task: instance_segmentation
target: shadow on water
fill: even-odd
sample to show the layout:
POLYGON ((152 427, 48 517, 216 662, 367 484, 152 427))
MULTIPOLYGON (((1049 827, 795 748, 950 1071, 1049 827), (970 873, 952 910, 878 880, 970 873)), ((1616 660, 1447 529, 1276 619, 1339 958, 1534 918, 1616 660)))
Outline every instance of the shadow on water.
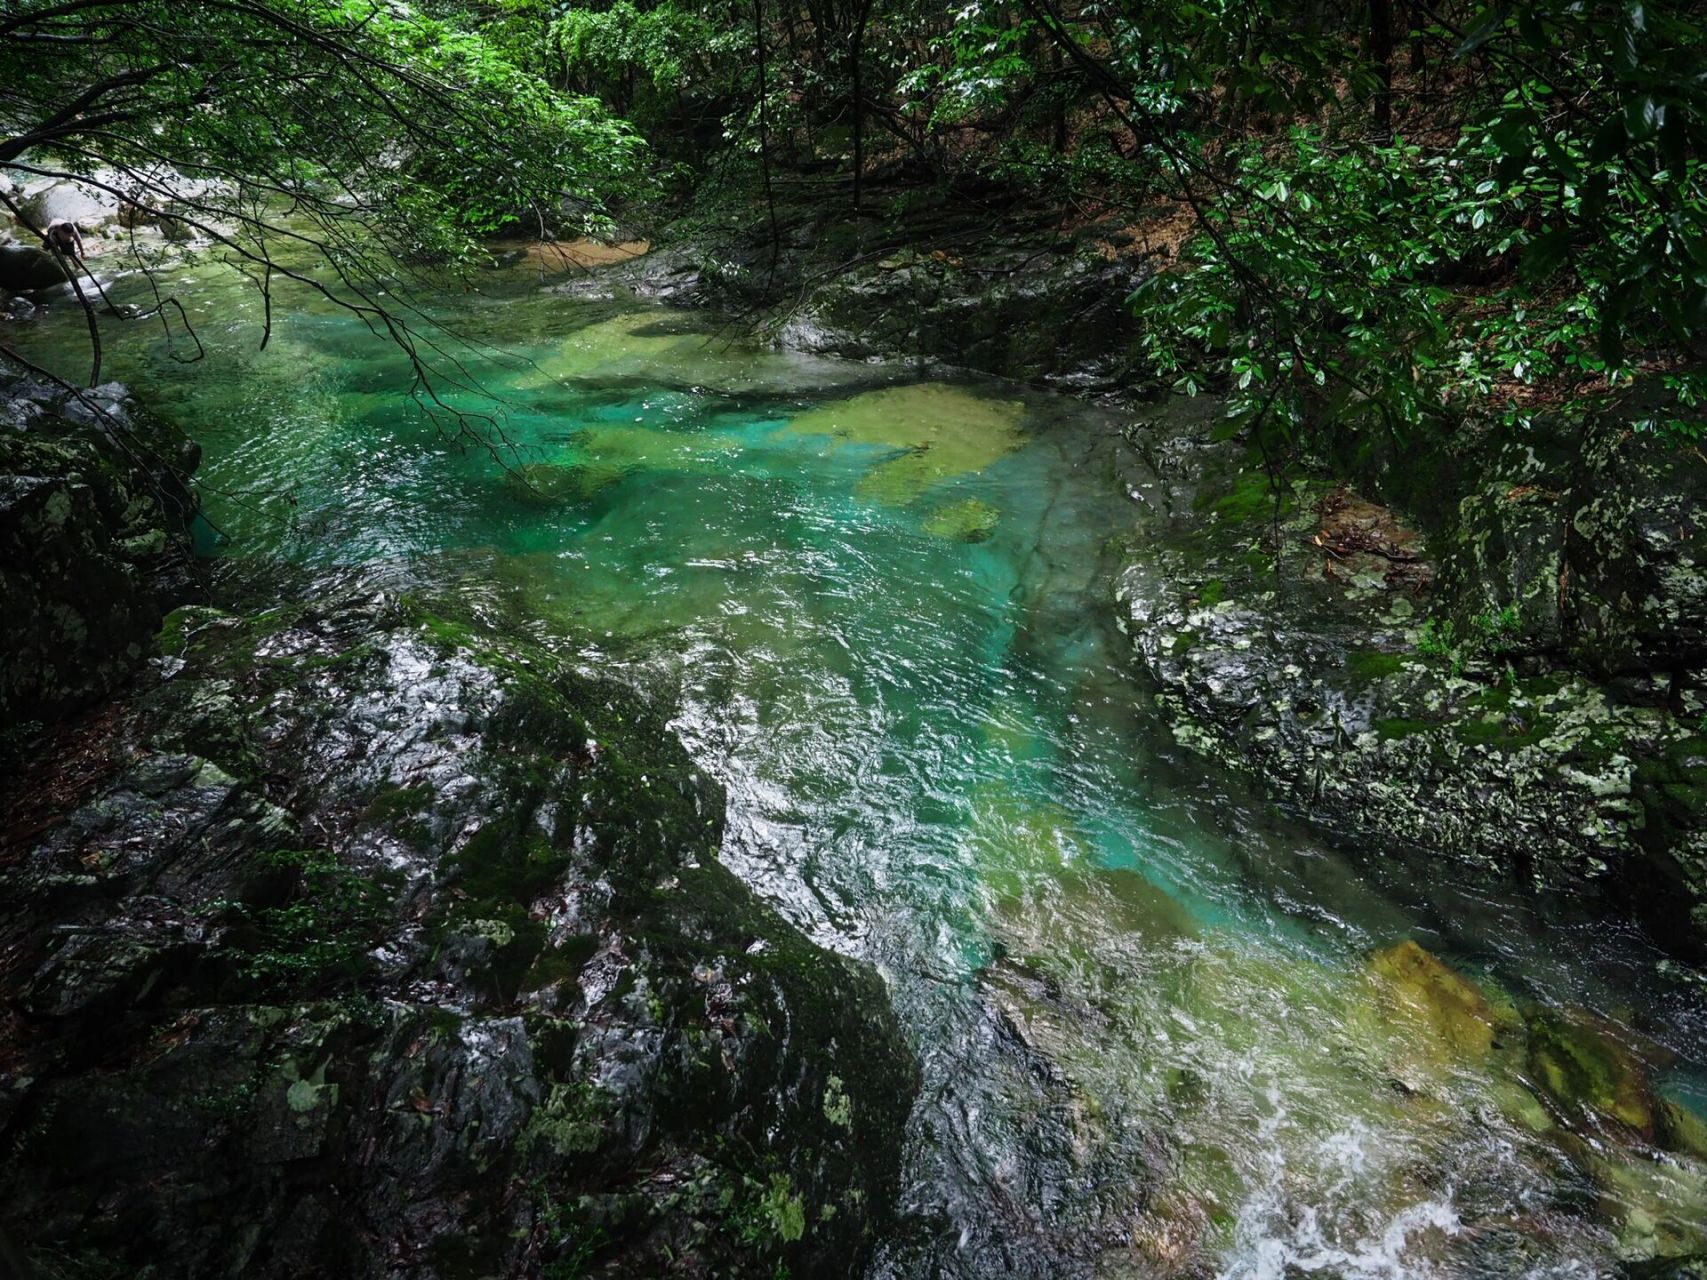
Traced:
MULTIPOLYGON (((384 563, 397 582, 456 594, 591 663, 625 668, 674 706, 677 731, 731 793, 726 860, 815 938, 882 967, 927 1080, 910 1132, 902 1221, 875 1266, 878 1276, 1533 1277, 1605 1274, 1618 1257, 1707 1250, 1707 1129, 1701 1125, 1707 999, 1632 932, 1608 926, 1580 903, 1546 903, 1377 849, 1352 860, 1299 834, 1236 779, 1179 750, 1148 703, 1112 614, 1110 583, 1130 524, 1117 431, 1086 406, 990 383, 896 381, 887 370, 754 349, 705 332, 694 318, 527 294, 480 299, 466 323, 513 354, 477 369, 506 399, 504 462, 446 439, 399 400, 400 360, 336 313, 293 316, 262 355, 232 293, 229 316, 203 325, 220 365, 186 372, 140 338, 111 355, 117 370, 204 443, 208 506, 239 552, 281 553, 330 574, 358 562, 384 563)), ((22 336, 46 351, 77 323, 66 313, 22 336)))

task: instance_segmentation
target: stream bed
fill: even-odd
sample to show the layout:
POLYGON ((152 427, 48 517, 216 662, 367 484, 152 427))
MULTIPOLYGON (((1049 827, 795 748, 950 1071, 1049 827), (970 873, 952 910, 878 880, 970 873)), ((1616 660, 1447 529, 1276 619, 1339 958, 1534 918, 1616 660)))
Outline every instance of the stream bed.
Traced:
MULTIPOLYGON (((1113 605, 1113 581, 1134 546, 1129 453, 1110 414, 1018 387, 760 350, 688 314, 575 297, 502 275, 457 305, 458 359, 499 398, 490 449, 459 442, 407 401, 408 364, 349 314, 310 305, 281 317, 264 352, 253 293, 211 264, 177 277, 211 359, 179 364, 155 330, 109 328, 108 369, 204 445, 203 499, 225 556, 280 555, 326 573, 371 563, 400 586, 450 593, 594 667, 621 671, 672 709, 676 731, 731 798, 724 860, 815 940, 879 966, 925 1074, 909 1137, 901 1217, 872 1270, 879 1277, 1580 1277, 1615 1274, 1621 1260, 1707 1251, 1707 988, 1629 929, 1581 911, 1537 913, 1528 899, 1378 850, 1336 853, 1283 820, 1242 781, 1180 749, 1151 707, 1113 605)), ((8 339, 68 371, 83 360, 81 315, 64 305, 8 339)), ((121 278, 113 296, 141 301, 146 285, 121 278)))

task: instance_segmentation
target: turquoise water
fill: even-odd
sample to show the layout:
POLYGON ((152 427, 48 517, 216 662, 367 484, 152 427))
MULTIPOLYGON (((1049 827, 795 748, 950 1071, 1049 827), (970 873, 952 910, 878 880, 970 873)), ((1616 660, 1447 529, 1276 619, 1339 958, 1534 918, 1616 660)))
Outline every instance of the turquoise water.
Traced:
MULTIPOLYGON (((205 506, 229 556, 283 554, 315 570, 368 564, 392 580, 456 592, 590 665, 624 669, 667 704, 689 749, 730 788, 726 861, 808 932, 883 969, 927 1080, 910 1132, 903 1220, 874 1268, 882 1276, 1494 1277, 1610 1275, 1617 1258, 1707 1249, 1707 1164, 1626 1127, 1582 1123, 1544 1095, 1520 1027, 1540 1007, 1623 1043, 1665 1096, 1701 1103, 1707 996, 1635 936, 1564 903, 1536 904, 1373 849, 1347 858, 1298 833, 1234 779, 1176 748, 1152 710, 1112 605, 1112 582, 1134 526, 1117 423, 1083 404, 1009 386, 779 354, 742 343, 693 316, 578 300, 502 275, 443 313, 479 345, 459 352, 500 415, 480 445, 447 434, 408 402, 406 363, 346 315, 307 307, 284 320, 263 353, 249 297, 210 265, 180 279, 213 358, 179 366, 153 330, 114 331, 108 366, 203 442, 205 506), (1420 995, 1386 950, 1411 938, 1476 982, 1467 1023, 1420 995)), ((79 316, 63 310, 7 339, 77 368, 79 316)))

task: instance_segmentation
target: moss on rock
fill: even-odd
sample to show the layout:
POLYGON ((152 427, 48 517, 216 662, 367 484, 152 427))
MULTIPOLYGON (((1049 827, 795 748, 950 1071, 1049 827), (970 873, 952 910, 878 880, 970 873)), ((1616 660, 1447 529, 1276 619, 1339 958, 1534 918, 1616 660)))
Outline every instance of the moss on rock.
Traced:
POLYGON ((32 1251, 76 1248, 178 1275, 383 1274, 399 1251, 426 1239, 444 1242, 438 1274, 521 1274, 571 1266, 584 1276, 650 1275, 681 1264, 716 1275, 856 1274, 897 1186, 901 1131, 918 1078, 876 973, 811 944, 717 862, 723 802, 646 702, 626 686, 575 673, 547 652, 406 600, 359 588, 253 614, 181 611, 161 635, 175 663, 128 704, 115 768, 83 806, 0 874, 23 938, 3 991, 38 1019, 30 1039, 6 1044, 3 1096, 24 1109, 0 1170, 4 1230, 32 1251), (70 912, 79 924, 74 946, 55 942, 70 912))

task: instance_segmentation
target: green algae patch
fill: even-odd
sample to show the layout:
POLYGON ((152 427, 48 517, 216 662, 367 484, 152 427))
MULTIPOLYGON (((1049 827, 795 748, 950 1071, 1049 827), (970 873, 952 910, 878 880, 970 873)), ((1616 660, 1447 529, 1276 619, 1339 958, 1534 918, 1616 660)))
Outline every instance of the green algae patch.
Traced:
POLYGON ((1399 655, 1375 650, 1361 650, 1348 653, 1345 659, 1345 670, 1361 682, 1370 683, 1398 673, 1403 669, 1404 661, 1399 655))
POLYGON ((1421 1020, 1444 1043, 1465 1054, 1484 1057, 1494 1049, 1500 1017, 1478 986, 1411 939, 1375 953, 1371 961, 1372 970, 1382 981, 1393 1002, 1421 1020))
POLYGON ((541 463, 528 463, 505 473, 500 484, 506 499, 518 505, 547 509, 588 501, 623 477, 623 472, 618 469, 581 464, 541 463))
POLYGON ((1605 1030, 1562 1012, 1540 1011, 1529 1022, 1529 1068, 1534 1079, 1556 1103, 1580 1118, 1590 1114, 1614 1120, 1645 1136, 1651 1136, 1655 1127, 1655 1102, 1646 1074, 1634 1055, 1605 1030))
POLYGON ((569 447, 555 459, 531 462, 505 472, 500 484, 505 498, 516 505, 548 509, 589 502, 629 476, 643 471, 678 472, 705 469, 740 447, 735 441, 722 437, 663 430, 632 424, 580 428, 563 437, 569 447))
POLYGON ((1243 523, 1287 516, 1297 508, 1297 500, 1286 486, 1277 491, 1264 473, 1248 472, 1238 475, 1230 488, 1217 493, 1211 492, 1201 495, 1194 503, 1195 510, 1212 514, 1228 523, 1243 523))
POLYGON ((797 434, 829 436, 840 443, 884 447, 903 452, 901 456, 879 463, 860 481, 857 491, 862 498, 892 505, 908 505, 936 483, 981 471, 1027 442, 1020 425, 1024 410, 1020 402, 992 400, 961 388, 936 384, 919 384, 865 392, 794 417, 788 429, 797 434))
POLYGON ((933 513, 925 522, 924 529, 932 535, 953 541, 976 543, 987 540, 992 534, 1001 514, 995 508, 978 499, 968 499, 944 507, 933 513))
POLYGON ((554 351, 537 360, 533 370, 516 378, 517 387, 537 389, 552 383, 646 382, 729 395, 790 392, 800 385, 805 370, 814 383, 839 385, 868 375, 857 365, 815 360, 809 357, 763 349, 750 342, 707 331, 696 318, 650 309, 615 315, 575 331, 554 351))
POLYGON ((540 361, 540 370, 549 377, 570 379, 643 372, 653 365, 679 366, 704 360, 716 348, 705 334, 674 332, 660 326, 658 315, 646 311, 621 314, 578 330, 565 339, 556 355, 540 361))

